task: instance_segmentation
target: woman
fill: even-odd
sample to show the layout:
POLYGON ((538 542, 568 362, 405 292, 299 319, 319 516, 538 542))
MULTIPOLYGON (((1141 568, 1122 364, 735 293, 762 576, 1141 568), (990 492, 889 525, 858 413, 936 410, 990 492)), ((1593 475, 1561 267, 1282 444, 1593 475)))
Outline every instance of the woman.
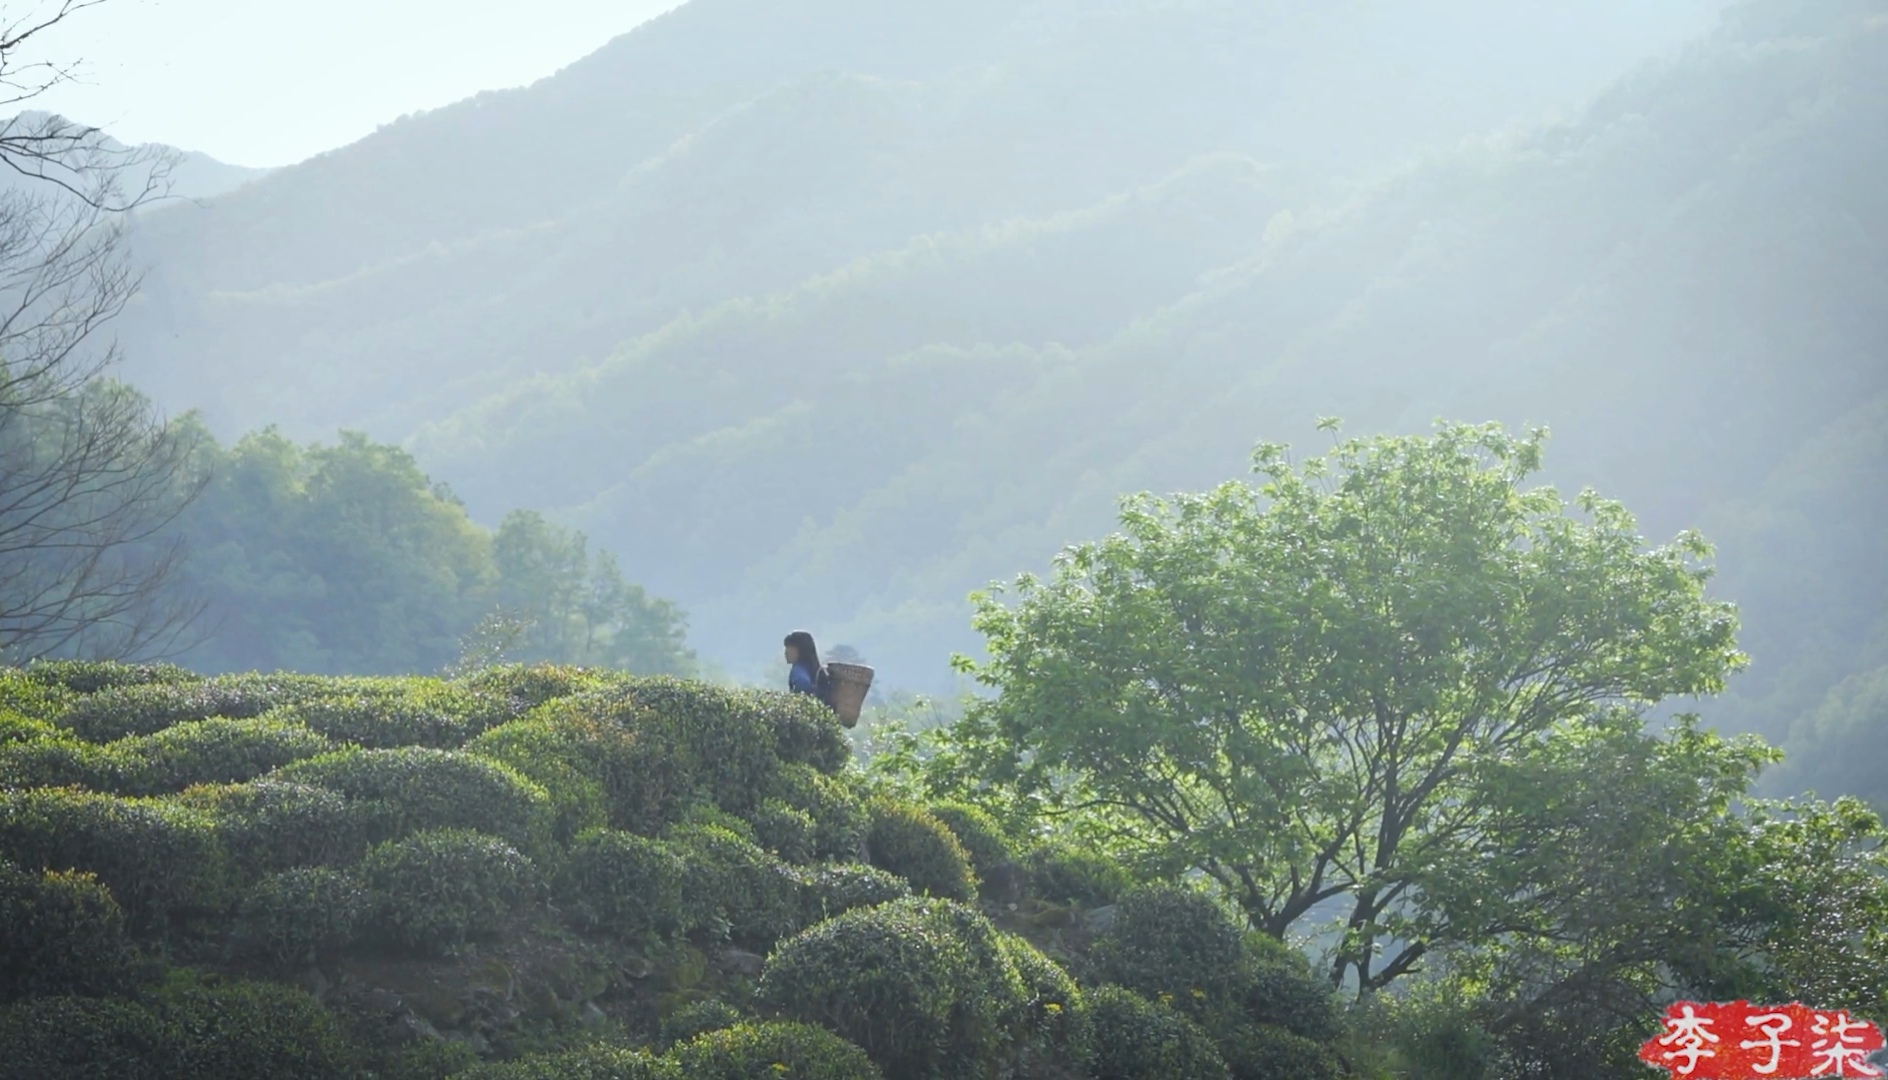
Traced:
POLYGON ((794 631, 784 638, 784 653, 786 661, 790 664, 789 679, 789 692, 813 694, 825 701, 822 685, 824 671, 812 636, 807 631, 794 631))

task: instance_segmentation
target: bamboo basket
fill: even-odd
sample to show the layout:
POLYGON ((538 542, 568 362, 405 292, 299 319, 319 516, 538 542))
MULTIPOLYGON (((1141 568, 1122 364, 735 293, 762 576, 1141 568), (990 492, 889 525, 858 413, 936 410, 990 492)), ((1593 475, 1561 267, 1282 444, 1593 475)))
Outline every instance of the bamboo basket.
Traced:
POLYGON ((855 726, 873 679, 874 669, 864 665, 836 662, 828 662, 826 666, 831 685, 831 701, 841 725, 849 728, 855 726))

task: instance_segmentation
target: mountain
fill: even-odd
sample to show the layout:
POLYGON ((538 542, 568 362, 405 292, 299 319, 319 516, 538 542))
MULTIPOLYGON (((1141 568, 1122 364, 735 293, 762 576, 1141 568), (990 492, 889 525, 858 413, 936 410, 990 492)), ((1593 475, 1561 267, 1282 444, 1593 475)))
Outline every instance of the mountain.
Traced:
MULTIPOLYGON (((225 163, 205 154, 156 143, 129 145, 104 135, 97 142, 97 148, 127 165, 120 179, 124 190, 131 195, 143 189, 149 180, 151 164, 160 158, 170 158, 167 193, 177 199, 202 199, 225 194, 273 171, 225 163)), ((54 114, 29 110, 0 121, 0 125, 25 130, 34 130, 49 120, 62 120, 54 114)), ((0 188, 31 182, 9 170, 0 172, 0 188)), ((151 209, 169 202, 151 203, 151 209)))
POLYGON ((272 421, 305 438, 348 424, 407 444, 482 517, 516 505, 545 506, 621 555, 628 573, 691 612, 692 645, 739 671, 766 672, 779 633, 799 625, 858 648, 891 685, 944 688, 946 653, 975 650, 964 592, 1046 562, 1063 543, 1109 532, 1120 493, 1201 488, 1238 474, 1254 441, 1312 439, 1315 415, 1341 415, 1350 431, 1419 431, 1437 417, 1552 426, 1548 477, 1569 493, 1589 483, 1638 511, 1651 539, 1696 526, 1719 543, 1717 590, 1742 604, 1753 668, 1705 712, 1714 723, 1784 741, 1798 758, 1793 781, 1869 789, 1872 736, 1888 718, 1888 568, 1879 449, 1888 418, 1888 30, 1882 0, 1747 0, 1686 46, 1630 66, 1704 23, 1705 9, 1582 7, 1548 36, 1538 14, 1478 0, 1320 5, 1202 0, 883 5, 695 0, 543 82, 419 116, 212 201, 144 216, 136 240, 157 269, 123 327, 131 376, 173 405, 199 404, 223 433, 272 421), (1561 120, 1541 113, 1600 89, 1561 120))

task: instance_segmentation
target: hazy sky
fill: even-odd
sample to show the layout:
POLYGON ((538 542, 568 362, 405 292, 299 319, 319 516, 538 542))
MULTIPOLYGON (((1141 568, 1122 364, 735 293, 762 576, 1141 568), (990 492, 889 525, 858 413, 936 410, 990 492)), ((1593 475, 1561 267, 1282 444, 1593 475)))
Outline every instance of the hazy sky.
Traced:
MULTIPOLYGON (((403 114, 445 105, 483 90, 527 84, 578 59, 680 0, 104 0, 36 39, 28 62, 82 60, 81 83, 62 86, 31 104, 100 126, 125 142, 160 141, 245 166, 285 165, 357 139, 403 114)), ((11 23, 35 10, 34 0, 0 0, 0 14, 11 23)), ((55 0, 38 0, 38 11, 53 10, 55 0)))

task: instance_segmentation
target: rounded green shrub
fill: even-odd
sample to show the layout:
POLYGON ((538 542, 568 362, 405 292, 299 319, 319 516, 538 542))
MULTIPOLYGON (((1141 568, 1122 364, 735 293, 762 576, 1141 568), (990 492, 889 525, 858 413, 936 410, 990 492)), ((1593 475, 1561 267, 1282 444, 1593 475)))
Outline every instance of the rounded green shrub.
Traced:
POLYGON ((1050 842, 1039 845, 1030 851, 1024 861, 1027 871, 1030 892, 1040 899, 1058 904, 1076 904, 1086 907, 1100 907, 1116 903, 1134 884, 1126 869, 1104 854, 1063 842, 1050 842))
POLYGON ((213 983, 180 978, 147 999, 52 997, 30 997, 0 1010, 0 1080, 42 1080, 53 1077, 93 1080, 254 1080, 261 1077, 294 1077, 300 1080, 341 1080, 355 1076, 349 1048, 327 1011, 303 992, 283 986, 255 983, 213 983))
POLYGON ((283 704, 332 694, 332 679, 282 674, 221 676, 188 683, 150 683, 110 687, 74 700, 56 721, 87 741, 106 743, 130 736, 154 734, 179 722, 217 717, 252 718, 283 704))
POLYGON ((1336 996, 1329 981, 1314 974, 1302 953, 1267 935, 1257 932, 1245 934, 1247 949, 1254 961, 1254 975, 1245 996, 1245 1014, 1256 1023, 1280 1026, 1300 1036, 1320 1042, 1328 1042, 1339 1037, 1342 1025, 1336 996))
POLYGON ((49 741, 76 741, 67 731, 50 721, 26 715, 0 704, 0 749, 16 744, 49 741))
POLYGON ((816 827, 810 815, 775 798, 764 799, 752 816, 751 823, 757 843, 786 862, 800 864, 809 863, 814 857, 816 827))
POLYGON ((140 1004, 126 999, 38 995, 0 1008, 0 1080, 182 1080, 172 1069, 180 1033, 140 1004))
POLYGON ((768 797, 806 814, 813 823, 810 858, 849 861, 858 858, 868 823, 864 801, 851 788, 846 777, 828 775, 805 763, 787 761, 776 772, 768 797))
POLYGON ((416 747, 382 750, 343 750, 291 764, 270 775, 272 779, 327 788, 356 801, 377 803, 376 824, 384 831, 375 839, 399 837, 419 830, 449 828, 472 829, 506 839, 524 851, 540 852, 548 845, 552 826, 548 793, 509 767, 474 754, 416 747))
POLYGON ((79 695, 61 687, 45 685, 31 678, 21 669, 13 667, 0 667, 0 742, 6 742, 9 716, 48 722, 56 721, 79 695))
POLYGON ((484 1063, 453 1075, 452 1080, 681 1080, 672 1063, 652 1057, 639 1049, 607 1045, 594 1045, 543 1055, 537 1055, 514 1061, 484 1063))
POLYGON ((557 802, 558 827, 571 835, 602 824, 648 835, 656 834, 687 792, 684 778, 651 772, 635 732, 636 709, 624 707, 601 719, 562 700, 555 700, 523 717, 489 730, 466 745, 466 750, 506 763, 545 787, 557 802))
POLYGON ((842 863, 806 868, 800 874, 803 915, 801 923, 808 926, 857 908, 867 907, 909 897, 911 890, 906 880, 876 867, 855 863, 842 863))
POLYGON ((372 835, 388 831, 379 821, 376 805, 354 805, 342 794, 325 788, 264 778, 236 785, 205 785, 188 788, 173 801, 208 814, 237 874, 243 880, 254 880, 272 871, 296 867, 350 865, 366 852, 372 835))
POLYGON ((194 784, 235 783, 256 778, 278 767, 333 750, 329 740, 303 726, 269 718, 236 719, 219 717, 205 720, 181 722, 149 736, 135 736, 106 745, 104 752, 117 754, 124 763, 120 791, 126 794, 153 794, 179 791, 194 784))
POLYGON ((968 856, 973 870, 981 877, 987 877, 995 868, 1018 861, 1018 852, 993 817, 980 808, 966 803, 944 802, 926 807, 928 813, 946 826, 958 840, 968 856))
POLYGON ((968 1080, 996 1074, 1008 1060, 1026 1012, 1030 993, 993 925, 971 908, 947 900, 913 898, 848 912, 809 928, 779 946, 768 960, 757 991, 760 1000, 789 1018, 826 1027, 861 1047, 887 1076, 923 1080, 968 1080))
POLYGON ((1152 999, 1170 996, 1175 1007, 1196 1016, 1242 999, 1251 984, 1254 966, 1240 930, 1220 903, 1199 890, 1178 885, 1165 884, 1140 887, 1122 896, 1112 925, 1094 941, 1089 954, 1099 980, 1120 985, 1152 999))
POLYGON ((1090 1023, 1086 999, 1073 979, 1061 967, 1020 936, 1000 934, 999 945, 1021 979, 1027 992, 1014 1023, 1016 1066, 1021 1075, 1036 1075, 1039 1066, 1086 1061, 1092 1051, 1090 1023))
POLYGON ((745 1015, 733 1006, 717 999, 710 998, 685 1004, 663 1019, 660 1024, 658 1042, 666 1048, 708 1032, 727 1028, 743 1022, 745 1015))
POLYGON ((230 946, 233 955, 257 958, 284 970, 328 958, 352 943, 374 906, 365 885, 351 873, 326 867, 305 867, 272 874, 251 888, 241 903, 232 926, 230 946))
MULTIPOLYGON (((756 749, 764 748, 774 760, 805 763, 825 773, 837 772, 851 757, 850 744, 830 709, 807 695, 722 687, 698 681, 662 676, 630 678, 606 693, 637 704, 684 729, 695 727, 698 735, 689 740, 700 760, 711 763, 716 752, 739 750, 742 742, 751 740, 756 749)), ((723 784, 733 783, 746 768, 746 754, 743 763, 730 771, 712 770, 711 786, 718 792, 723 784)), ((761 767, 754 779, 763 779, 773 766, 761 767)))
POLYGON ((44 686, 61 688, 79 694, 89 694, 114 687, 159 684, 173 685, 200 682, 203 677, 176 665, 167 663, 133 664, 114 661, 40 660, 28 665, 23 671, 27 678, 44 686))
POLYGON ((538 663, 496 665, 482 669, 461 680, 461 684, 473 692, 504 699, 513 715, 521 715, 549 701, 605 689, 622 681, 623 676, 603 669, 589 669, 575 666, 538 663))
POLYGON ((370 851, 360 866, 360 875, 372 892, 374 909, 366 930, 391 943, 423 952, 434 952, 493 935, 534 896, 538 881, 534 865, 513 847, 497 838, 461 828, 423 831, 401 840, 387 842, 370 851))
POLYGON ((963 847, 943 823, 916 807, 878 796, 868 803, 869 824, 865 845, 872 864, 906 879, 916 892, 953 900, 970 901, 977 895, 978 881, 963 847))
POLYGON ((133 955, 119 904, 92 874, 73 871, 27 872, 10 863, 0 861, 0 1002, 35 994, 102 993, 117 987, 128 971, 133 955))
POLYGON ((779 1021, 742 1023, 708 1032, 672 1048, 665 1056, 678 1067, 681 1080, 744 1080, 778 1077, 782 1080, 882 1080, 882 1075, 862 1049, 829 1031, 810 1025, 779 1021))
POLYGON ((1274 1025, 1247 1022, 1229 1026, 1218 1032, 1215 1042, 1228 1067, 1232 1080, 1271 1080, 1276 1077, 1288 1077, 1294 1080, 1334 1080, 1343 1074, 1338 1059, 1328 1046, 1274 1025))
POLYGON ((329 694, 284 705, 271 713, 276 718, 299 723, 335 741, 355 744, 370 749, 389 749, 412 746, 454 750, 484 730, 513 718, 508 700, 429 678, 404 677, 400 678, 353 678, 335 681, 329 694))
POLYGON ((136 799, 70 789, 0 790, 0 855, 28 871, 76 869, 95 873, 137 925, 148 925, 173 912, 218 909, 228 902, 230 882, 227 858, 209 817, 198 810, 161 800, 136 799))
POLYGON ((54 737, 0 743, 0 787, 26 788, 37 787, 77 787, 112 793, 125 793, 127 773, 135 770, 136 763, 110 749, 76 739, 61 730, 54 737))
POLYGON ((665 842, 617 830, 593 829, 577 837, 559 875, 559 894, 582 927, 602 930, 630 942, 685 929, 690 920, 684 905, 688 869, 682 856, 665 842))
POLYGON ((1231 1080, 1227 1064, 1205 1031, 1190 1019, 1168 1007, 1116 986, 1102 986, 1088 993, 1089 1016, 1093 1033, 1092 1080, 1231 1080))
POLYGON ((727 936, 739 944, 765 949, 783 935, 800 928, 799 881, 792 868, 732 831, 719 826, 690 824, 673 827, 665 836, 684 864, 684 910, 692 910, 691 929, 715 920, 725 925, 727 936))

